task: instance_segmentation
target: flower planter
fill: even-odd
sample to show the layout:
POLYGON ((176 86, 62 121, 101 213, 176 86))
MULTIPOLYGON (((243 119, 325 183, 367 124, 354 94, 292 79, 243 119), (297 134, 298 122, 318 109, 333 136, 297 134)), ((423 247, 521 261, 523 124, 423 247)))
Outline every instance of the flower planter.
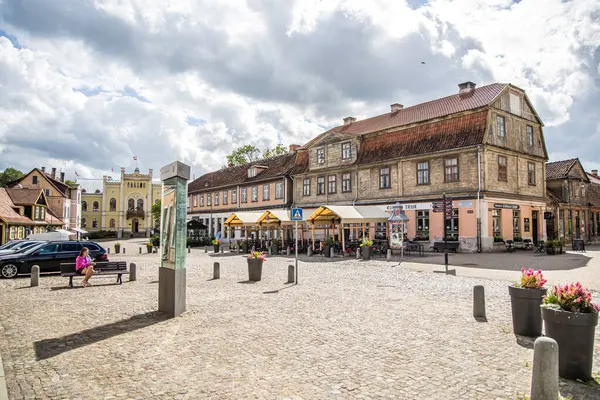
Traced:
POLYGON ((329 244, 325 244, 323 247, 323 255, 326 257, 330 257, 330 250, 331 246, 329 244))
POLYGON ((553 339, 558 343, 559 349, 559 375, 564 378, 574 380, 579 379, 583 381, 589 381, 592 377, 592 372, 594 348, 595 328, 598 322, 598 313, 576 313, 542 307, 542 312, 545 328, 545 335, 553 339))
POLYGON ((154 246, 147 245, 147 253, 152 253, 153 247, 154 246))
POLYGON ((213 245, 213 247, 214 253, 218 253, 219 251, 220 245, 213 245))
POLYGON ((554 247, 546 247, 546 253, 549 255, 556 255, 557 253, 556 248, 554 247))
POLYGON ((115 249, 115 253, 118 254, 120 253, 120 245, 115 245, 114 247, 115 249))
POLYGON ((370 246, 362 246, 361 249, 362 259, 365 260, 369 260, 371 259, 372 247, 370 246))
POLYGON ((542 333, 542 317, 540 308, 543 298, 546 293, 546 289, 523 288, 514 286, 509 286, 509 293, 511 298, 511 302, 513 326, 513 330, 516 335, 531 337, 539 337, 542 333))
POLYGON ((249 281, 261 281, 262 273, 262 267, 263 261, 259 259, 248 259, 248 269, 249 281))
POLYGON ((277 243, 273 243, 272 246, 272 252, 274 255, 279 254, 279 248, 277 243))

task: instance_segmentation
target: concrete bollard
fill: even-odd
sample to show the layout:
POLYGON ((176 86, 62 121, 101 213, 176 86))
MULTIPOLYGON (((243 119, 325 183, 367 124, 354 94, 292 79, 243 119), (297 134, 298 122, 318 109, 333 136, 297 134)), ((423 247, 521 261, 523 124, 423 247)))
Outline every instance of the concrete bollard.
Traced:
POLYGON ((129 280, 130 282, 138 280, 137 279, 137 267, 135 263, 130 263, 129 274, 129 280))
POLYGON ((473 315, 475 319, 480 320, 486 320, 485 297, 484 286, 478 285, 474 286, 473 295, 473 315))
POLYGON ((288 279, 287 283, 294 283, 294 265, 288 265, 288 279))
POLYGON ((110 254, 110 248, 111 247, 107 248, 107 254, 110 254))
POLYGON ((268 254, 271 255, 272 255, 272 248, 270 245, 268 248, 268 254))
POLYGON ((191 246, 189 246, 187 247, 188 253, 188 254, 191 253, 191 246))
POLYGON ((333 247, 331 247, 330 250, 330 258, 334 258, 335 256, 335 252, 333 247))
POLYGON ((387 254, 386 256, 387 260, 391 260, 392 258, 392 253, 391 249, 387 249, 387 254))
POLYGON ((533 369, 531 387, 531 400, 553 400, 558 398, 559 388, 559 349, 556 341, 547 337, 538 337, 534 343, 533 369))
POLYGON ((126 252, 126 250, 123 246, 123 254, 127 253, 126 252))
POLYGON ((289 256, 290 256, 290 247, 288 246, 286 250, 286 255, 289 256))
POLYGON ((221 245, 220 248, 220 253, 222 253, 223 255, 224 251, 224 245, 221 245))
POLYGON ((356 259, 360 259, 361 256, 360 251, 360 247, 357 247, 356 250, 356 259))
POLYGON ((205 253, 208 253, 208 246, 205 246, 205 253))
POLYGON ((313 252, 312 247, 308 247, 307 252, 307 254, 309 257, 312 256, 313 252))
POLYGON ((139 254, 142 254, 142 249, 143 248, 139 247, 139 254))
POLYGON ((31 271, 31 287, 35 287, 39 286, 40 271, 40 267, 37 265, 33 265, 31 271))
POLYGON ((213 279, 220 279, 220 263, 216 262, 215 262, 213 266, 213 279))

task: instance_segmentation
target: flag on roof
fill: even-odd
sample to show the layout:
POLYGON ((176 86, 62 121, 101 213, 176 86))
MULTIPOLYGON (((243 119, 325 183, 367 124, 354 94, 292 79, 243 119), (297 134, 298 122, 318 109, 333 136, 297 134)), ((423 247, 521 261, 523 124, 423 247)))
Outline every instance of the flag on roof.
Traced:
POLYGON ((78 175, 77 171, 75 171, 75 175, 78 177, 79 177, 79 173, 78 175))
POLYGON ((137 156, 133 156, 133 160, 137 161, 137 156))

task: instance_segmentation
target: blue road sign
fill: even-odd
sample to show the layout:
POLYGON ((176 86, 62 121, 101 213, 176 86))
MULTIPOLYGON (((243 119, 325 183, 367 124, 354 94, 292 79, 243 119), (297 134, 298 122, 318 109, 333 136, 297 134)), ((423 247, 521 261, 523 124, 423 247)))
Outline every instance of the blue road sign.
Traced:
POLYGON ((303 217, 303 212, 302 208, 293 208, 291 212, 292 221, 302 221, 303 217))

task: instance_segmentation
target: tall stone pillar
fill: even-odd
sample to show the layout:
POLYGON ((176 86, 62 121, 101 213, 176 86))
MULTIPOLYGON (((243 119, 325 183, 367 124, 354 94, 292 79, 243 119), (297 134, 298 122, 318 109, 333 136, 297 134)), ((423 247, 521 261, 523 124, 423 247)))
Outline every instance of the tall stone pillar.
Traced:
POLYGON ((190 167, 177 161, 161 168, 161 179, 163 183, 162 200, 160 248, 161 254, 161 265, 159 269, 159 294, 158 305, 159 311, 164 312, 170 317, 177 317, 186 310, 186 271, 185 267, 187 228, 186 220, 187 216, 187 182, 190 177, 190 167))

